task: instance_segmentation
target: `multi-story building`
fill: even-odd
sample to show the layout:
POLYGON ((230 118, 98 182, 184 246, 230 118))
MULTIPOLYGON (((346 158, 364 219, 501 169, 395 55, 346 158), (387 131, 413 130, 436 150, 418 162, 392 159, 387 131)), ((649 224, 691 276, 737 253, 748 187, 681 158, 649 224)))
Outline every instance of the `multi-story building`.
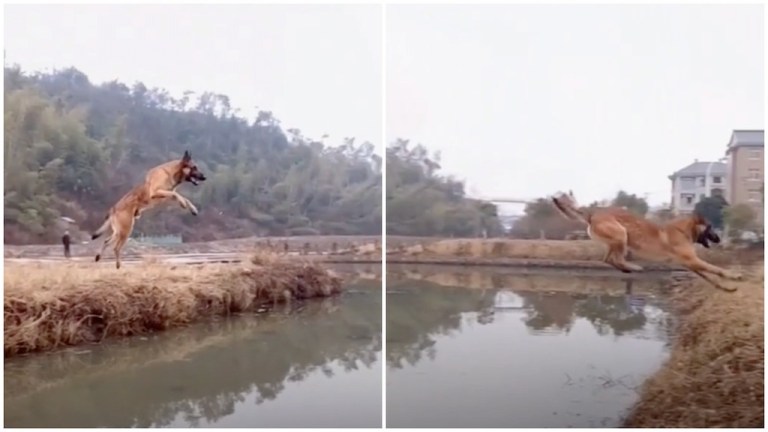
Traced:
POLYGON ((689 214, 694 210, 696 204, 704 198, 718 195, 725 197, 727 192, 727 165, 722 162, 700 162, 696 159, 693 163, 677 171, 668 177, 672 183, 672 193, 671 202, 674 215, 689 214))
POLYGON ((728 185, 726 198, 730 204, 739 204, 744 203, 753 207, 757 214, 759 223, 763 224, 764 207, 763 203, 764 173, 764 130, 734 130, 729 141, 726 152, 728 163, 728 185))

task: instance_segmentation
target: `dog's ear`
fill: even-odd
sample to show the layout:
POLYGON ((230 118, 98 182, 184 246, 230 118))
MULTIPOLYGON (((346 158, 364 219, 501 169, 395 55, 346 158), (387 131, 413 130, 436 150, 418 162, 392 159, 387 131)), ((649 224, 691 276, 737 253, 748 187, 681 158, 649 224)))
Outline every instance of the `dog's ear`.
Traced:
POLYGON ((191 161, 191 156, 188 150, 185 150, 185 152, 182 158, 182 162, 187 163, 190 161, 191 161))

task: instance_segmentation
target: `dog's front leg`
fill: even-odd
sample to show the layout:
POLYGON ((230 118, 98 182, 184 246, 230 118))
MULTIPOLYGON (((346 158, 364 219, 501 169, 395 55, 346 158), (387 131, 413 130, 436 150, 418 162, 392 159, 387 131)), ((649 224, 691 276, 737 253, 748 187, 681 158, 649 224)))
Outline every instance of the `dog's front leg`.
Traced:
POLYGON ((161 190, 157 190, 152 194, 151 198, 154 199, 172 198, 178 202, 182 208, 187 209, 194 215, 198 215, 198 210, 189 200, 178 193, 174 191, 161 190))

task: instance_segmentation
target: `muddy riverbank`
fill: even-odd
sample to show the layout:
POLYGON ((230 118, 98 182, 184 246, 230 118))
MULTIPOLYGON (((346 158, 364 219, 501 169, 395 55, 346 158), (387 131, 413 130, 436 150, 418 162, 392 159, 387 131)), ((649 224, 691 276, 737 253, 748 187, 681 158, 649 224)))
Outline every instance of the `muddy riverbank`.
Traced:
POLYGON ((51 350, 63 346, 97 342, 114 337, 139 335, 181 326, 212 316, 224 316, 257 309, 262 305, 334 295, 341 291, 341 278, 316 263, 300 263, 259 254, 248 263, 169 266, 161 263, 146 262, 126 267, 117 272, 112 266, 75 263, 39 263, 19 264, 6 262, 4 278, 5 285, 4 306, 4 351, 6 357, 28 352, 51 350))

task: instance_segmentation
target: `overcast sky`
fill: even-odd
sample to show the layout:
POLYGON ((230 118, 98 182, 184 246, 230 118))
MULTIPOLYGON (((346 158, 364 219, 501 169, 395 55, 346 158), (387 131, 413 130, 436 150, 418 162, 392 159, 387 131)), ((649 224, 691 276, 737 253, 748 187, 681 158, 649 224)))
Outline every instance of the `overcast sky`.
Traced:
POLYGON ((402 136, 442 152, 444 170, 468 181, 470 191, 487 196, 533 198, 572 188, 581 204, 613 196, 620 188, 642 195, 648 193, 652 205, 670 201, 670 174, 695 161, 721 158, 733 128, 764 128, 763 6, 659 6, 399 5, 387 6, 387 140, 402 136))
POLYGON ((97 83, 116 79, 129 83, 142 80, 148 87, 162 87, 179 97, 185 89, 200 92, 208 90, 228 95, 232 104, 252 119, 257 109, 271 110, 285 128, 298 127, 305 135, 319 139, 325 132, 331 135, 328 143, 339 144, 345 136, 354 136, 381 146, 382 83, 381 5, 320 5, 304 6, 236 5, 220 6, 191 5, 13 6, 5 5, 5 51, 7 64, 18 63, 25 71, 75 66, 97 83))

